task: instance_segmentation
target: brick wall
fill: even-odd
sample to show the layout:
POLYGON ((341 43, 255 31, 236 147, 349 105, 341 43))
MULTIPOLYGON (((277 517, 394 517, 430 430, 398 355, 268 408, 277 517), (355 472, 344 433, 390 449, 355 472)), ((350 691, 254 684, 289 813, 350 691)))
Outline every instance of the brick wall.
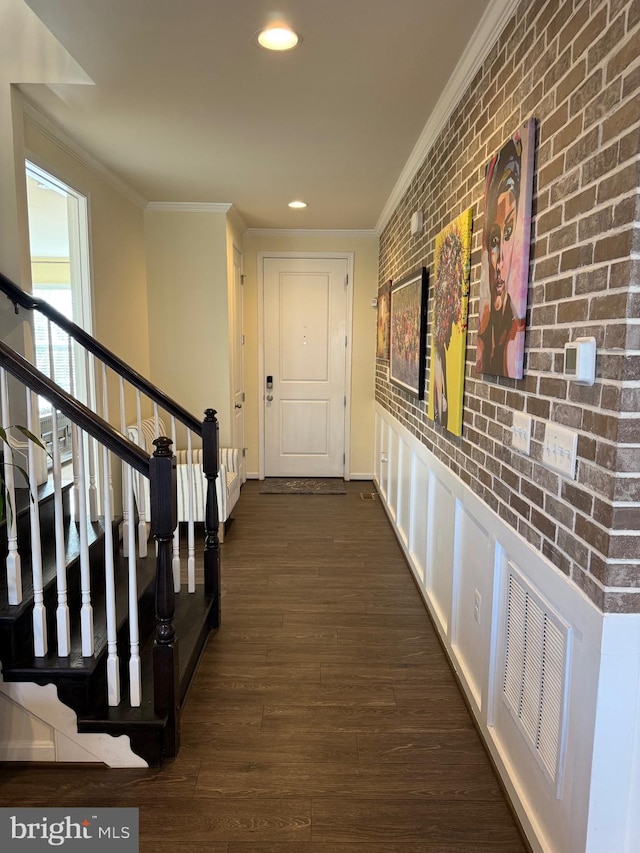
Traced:
POLYGON ((473 206, 473 240, 462 438, 456 438, 426 419, 426 405, 388 384, 388 362, 377 362, 376 398, 514 528, 573 580, 604 612, 640 612, 640 230, 638 226, 640 155, 640 0, 523 0, 450 116, 380 237, 380 284, 424 265, 433 270, 435 235, 463 210, 473 206), (537 123, 528 320, 523 381, 475 374, 484 168, 489 158, 530 115, 537 123), (545 421, 561 423, 579 432, 577 478, 568 481, 541 465, 545 421), (590 387, 568 382, 563 377, 564 343, 581 335, 595 335, 598 347, 596 384, 590 387), (525 411, 533 417, 531 456, 523 456, 510 449, 513 411, 525 411), (410 237, 410 215, 421 208, 427 225, 420 239, 410 237))

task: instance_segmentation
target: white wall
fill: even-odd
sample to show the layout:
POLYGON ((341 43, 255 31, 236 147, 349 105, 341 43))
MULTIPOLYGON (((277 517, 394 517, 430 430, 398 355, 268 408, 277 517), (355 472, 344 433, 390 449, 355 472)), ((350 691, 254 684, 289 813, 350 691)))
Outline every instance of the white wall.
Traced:
MULTIPOLYGON (((534 850, 563 853, 635 853, 640 847, 640 825, 636 800, 639 789, 640 729, 638 712, 640 676, 640 617, 633 615, 603 615, 572 583, 502 520, 381 406, 375 405, 375 478, 384 504, 437 629, 451 659, 471 709, 534 850), (559 747, 551 775, 537 750, 527 742, 525 731, 506 701, 503 688, 506 669, 508 580, 511 573, 517 589, 528 589, 529 649, 534 648, 534 617, 539 611, 547 614, 545 671, 540 674, 544 695, 552 696, 555 685, 562 699, 555 718, 548 709, 557 707, 544 699, 540 743, 559 747), (566 630, 566 652, 559 656, 562 666, 554 673, 551 668, 555 623, 566 630)), ((512 655, 523 619, 517 619, 513 598, 510 644, 512 655)), ((529 650, 524 669, 528 688, 536 680, 529 677, 536 664, 529 650)), ((522 709, 533 706, 525 691, 522 709)))
POLYGON ((108 180, 72 153, 41 126, 27 117, 25 124, 25 141, 28 156, 40 166, 87 197, 89 202, 91 267, 93 291, 92 295, 95 337, 145 376, 149 376, 149 345, 147 311, 147 289, 145 255, 143 208, 116 189, 108 180))
POLYGON ((227 445, 231 438, 227 254, 227 230, 226 213, 212 210, 196 211, 165 210, 150 208, 145 213, 146 252, 148 276, 150 355, 151 378, 154 383, 198 418, 202 418, 205 409, 212 407, 218 411, 221 445, 227 445))

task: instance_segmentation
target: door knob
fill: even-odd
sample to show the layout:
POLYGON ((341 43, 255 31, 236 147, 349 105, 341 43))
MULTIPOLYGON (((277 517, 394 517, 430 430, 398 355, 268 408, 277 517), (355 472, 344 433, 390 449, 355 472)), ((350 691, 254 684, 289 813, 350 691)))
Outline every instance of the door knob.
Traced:
POLYGON ((268 394, 266 397, 266 399, 268 402, 272 402, 273 400, 273 396, 272 394, 268 394))
POLYGON ((242 409, 242 405, 237 403, 235 405, 236 410, 237 409, 242 409))

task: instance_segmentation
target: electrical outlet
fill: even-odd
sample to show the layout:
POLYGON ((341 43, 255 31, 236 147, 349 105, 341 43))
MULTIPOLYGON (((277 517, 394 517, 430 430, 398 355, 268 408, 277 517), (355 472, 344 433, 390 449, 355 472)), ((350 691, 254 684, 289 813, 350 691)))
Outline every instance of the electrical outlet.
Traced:
POLYGON ((474 618, 479 625, 480 621, 480 617, 481 597, 479 592, 476 588, 474 596, 474 618))

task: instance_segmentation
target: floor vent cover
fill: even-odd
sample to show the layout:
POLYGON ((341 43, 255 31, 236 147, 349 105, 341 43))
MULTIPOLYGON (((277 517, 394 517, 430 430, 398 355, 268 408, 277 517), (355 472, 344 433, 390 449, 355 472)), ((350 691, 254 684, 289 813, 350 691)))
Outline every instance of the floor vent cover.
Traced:
POLYGON ((510 565, 508 581, 506 647, 502 689, 503 698, 521 732, 540 764, 557 797, 560 793, 566 721, 567 679, 569 659, 569 627, 552 611, 550 607, 510 565))

